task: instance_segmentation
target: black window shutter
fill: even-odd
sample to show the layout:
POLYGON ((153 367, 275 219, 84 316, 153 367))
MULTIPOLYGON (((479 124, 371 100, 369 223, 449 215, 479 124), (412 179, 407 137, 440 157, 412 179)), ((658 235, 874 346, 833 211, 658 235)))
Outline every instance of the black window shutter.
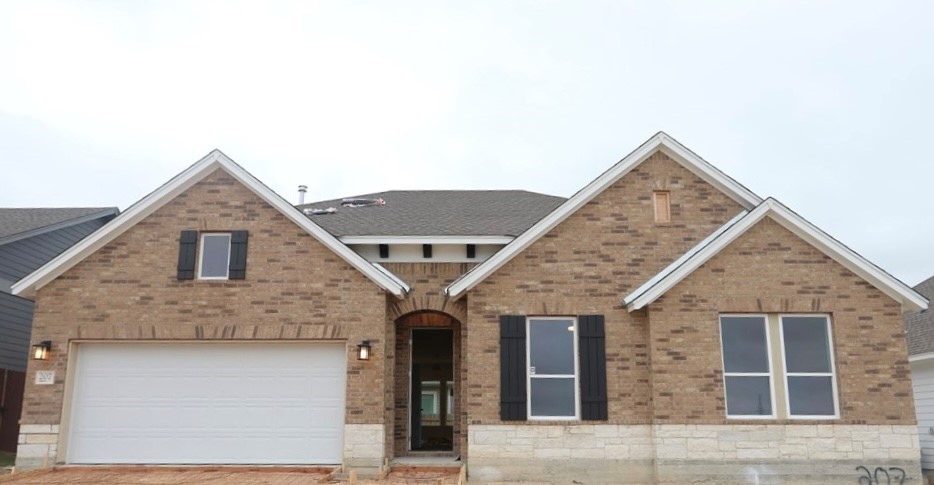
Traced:
POLYGON ((501 398, 501 417, 502 421, 527 420, 527 410, 526 339, 526 320, 524 316, 508 315, 500 315, 501 367, 501 386, 500 390, 501 398))
POLYGON ((228 279, 245 279, 246 268, 247 250, 248 231, 244 230, 231 231, 231 244, 230 251, 229 272, 228 279))
POLYGON ((196 262, 197 245, 198 237, 198 231, 190 230, 181 231, 179 242, 179 253, 177 269, 177 279, 181 280, 188 279, 194 279, 194 275, 196 262))
POLYGON ((605 339, 605 319, 603 315, 581 315, 578 319, 578 330, 581 412, 581 419, 586 420, 608 420, 605 339))

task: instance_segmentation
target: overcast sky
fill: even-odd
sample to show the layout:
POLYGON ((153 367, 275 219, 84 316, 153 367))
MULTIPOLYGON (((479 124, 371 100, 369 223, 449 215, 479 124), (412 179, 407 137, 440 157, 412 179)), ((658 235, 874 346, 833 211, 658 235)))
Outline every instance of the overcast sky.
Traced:
POLYGON ((665 131, 758 194, 776 198, 912 286, 934 273, 934 160, 928 147, 934 126, 934 2, 595 2, 251 2, 0 2, 0 206, 128 206, 216 147, 292 202, 299 183, 308 184, 310 201, 392 189, 523 189, 569 196, 659 130, 665 131))

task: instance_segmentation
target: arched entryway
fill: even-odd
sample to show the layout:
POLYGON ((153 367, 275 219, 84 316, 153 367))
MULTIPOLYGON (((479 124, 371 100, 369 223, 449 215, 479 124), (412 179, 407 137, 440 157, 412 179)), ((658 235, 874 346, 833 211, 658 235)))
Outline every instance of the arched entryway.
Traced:
POLYGON ((441 312, 428 310, 412 312, 397 318, 395 322, 394 405, 394 456, 426 455, 435 456, 460 455, 462 434, 461 389, 461 323, 451 315, 441 312))

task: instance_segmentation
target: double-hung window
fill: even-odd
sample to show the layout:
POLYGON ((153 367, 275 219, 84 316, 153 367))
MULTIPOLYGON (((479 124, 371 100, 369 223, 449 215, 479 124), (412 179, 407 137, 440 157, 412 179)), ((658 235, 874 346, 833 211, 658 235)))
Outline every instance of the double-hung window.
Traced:
POLYGON ((747 316, 724 316, 720 319, 727 411, 728 416, 748 418, 774 418, 772 369, 768 323, 765 315, 751 315, 747 316))
POLYGON ((528 317, 527 322, 527 358, 529 399, 528 400, 528 415, 530 419, 576 419, 580 417, 579 403, 577 325, 577 319, 566 317, 528 317))
POLYGON ((790 417, 803 418, 822 418, 838 416, 838 409, 836 383, 831 345, 831 338, 829 320, 826 316, 797 316, 785 315, 780 317, 781 337, 787 401, 786 411, 790 417))
POLYGON ((828 315, 721 315, 720 326, 727 414, 728 418, 753 419, 783 418, 796 419, 832 419, 840 416, 833 359, 830 319, 828 315))

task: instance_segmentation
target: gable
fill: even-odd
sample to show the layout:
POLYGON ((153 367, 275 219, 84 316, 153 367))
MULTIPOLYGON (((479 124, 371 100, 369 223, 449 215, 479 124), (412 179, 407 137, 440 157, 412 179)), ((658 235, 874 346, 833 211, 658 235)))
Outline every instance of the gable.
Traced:
POLYGON ((746 209, 750 209, 762 202, 760 198, 728 176, 702 159, 665 133, 660 132, 639 147, 551 212, 493 256, 445 288, 445 294, 457 299, 534 243, 648 159, 657 152, 661 152, 701 179, 727 196, 746 209))
POLYGON ((589 202, 473 288, 471 295, 476 296, 504 292, 509 295, 524 294, 554 294, 573 295, 577 298, 589 298, 604 295, 607 305, 618 306, 618 296, 633 289, 722 225, 737 213, 745 211, 738 204, 661 152, 656 152, 638 167, 596 196, 589 202), (657 224, 654 220, 652 193, 655 188, 670 190, 672 223, 657 224))
POLYGON ((907 312, 927 307, 927 300, 906 285, 828 235, 774 199, 768 198, 753 210, 727 223, 711 237, 703 241, 693 248, 683 257, 675 261, 646 283, 624 298, 623 302, 630 311, 641 309, 658 299, 766 218, 776 223, 829 258, 902 305, 907 312))
POLYGON ((221 170, 287 219, 323 244, 338 256, 382 288, 400 298, 406 294, 408 287, 395 278, 371 264, 306 217, 299 211, 218 150, 214 151, 133 205, 101 229, 72 247, 13 286, 13 293, 25 297, 32 297, 38 289, 47 284, 131 228, 140 223, 156 211, 216 171, 221 170))

